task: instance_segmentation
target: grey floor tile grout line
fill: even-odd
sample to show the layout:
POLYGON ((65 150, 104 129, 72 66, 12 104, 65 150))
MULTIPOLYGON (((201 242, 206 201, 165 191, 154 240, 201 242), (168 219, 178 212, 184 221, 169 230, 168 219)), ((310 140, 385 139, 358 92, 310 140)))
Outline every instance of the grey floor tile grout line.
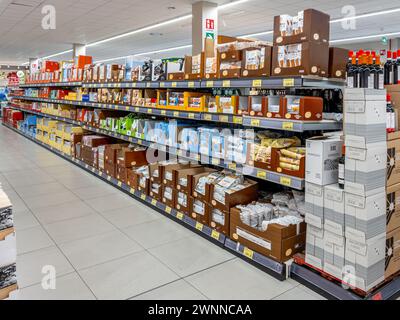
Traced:
MULTIPOLYGON (((34 283, 24 287, 20 287, 20 286, 17 288, 21 290, 36 286, 42 282, 37 282, 35 283, 34 283)), ((73 274, 77 272, 74 270, 75 271, 71 271, 66 273, 59 276, 56 276, 56 280, 57 279, 73 274)))
POLYGON ((170 285, 179 281, 183 280, 182 278, 178 278, 178 279, 171 281, 167 283, 163 284, 151 289, 145 291, 141 293, 130 297, 124 300, 130 300, 140 296, 151 292, 164 287, 170 285))

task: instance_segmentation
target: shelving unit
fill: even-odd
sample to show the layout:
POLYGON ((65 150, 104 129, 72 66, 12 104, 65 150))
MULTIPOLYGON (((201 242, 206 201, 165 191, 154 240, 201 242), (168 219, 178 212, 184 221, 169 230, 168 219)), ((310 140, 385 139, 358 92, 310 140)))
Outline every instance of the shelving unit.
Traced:
POLYGON ((3 123, 4 126, 10 129, 70 162, 98 177, 141 202, 177 222, 208 240, 234 253, 239 257, 243 258, 251 264, 275 277, 279 280, 284 281, 287 277, 287 264, 279 263, 269 258, 263 256, 241 245, 234 242, 226 237, 222 234, 198 222, 190 217, 185 215, 177 210, 166 205, 152 198, 112 177, 97 169, 50 146, 29 136, 7 124, 3 123))

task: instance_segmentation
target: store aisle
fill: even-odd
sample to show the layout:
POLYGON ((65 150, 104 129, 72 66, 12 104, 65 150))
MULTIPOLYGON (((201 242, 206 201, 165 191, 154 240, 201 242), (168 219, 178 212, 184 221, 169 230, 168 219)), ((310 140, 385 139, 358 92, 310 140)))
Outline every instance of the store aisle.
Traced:
POLYGON ((16 298, 25 299, 225 299, 323 299, 319 295, 291 280, 280 282, 261 271, 140 203, 95 177, 10 130, 0 125, 0 181, 13 203, 15 223, 17 232, 17 269, 20 291, 16 298), (54 266, 56 274, 56 288, 48 290, 42 288, 44 266, 54 266))

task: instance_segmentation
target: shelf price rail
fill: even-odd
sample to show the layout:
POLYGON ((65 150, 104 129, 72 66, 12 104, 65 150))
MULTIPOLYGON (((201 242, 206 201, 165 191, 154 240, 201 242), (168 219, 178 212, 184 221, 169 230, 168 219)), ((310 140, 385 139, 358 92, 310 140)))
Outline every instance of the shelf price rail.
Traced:
POLYGON ((6 123, 2 124, 8 128, 52 152, 96 176, 143 203, 200 235, 211 242, 220 246, 265 272, 282 281, 287 278, 287 265, 275 261, 237 243, 229 239, 221 233, 214 230, 207 226, 200 223, 175 209, 168 206, 134 189, 118 180, 91 166, 78 159, 72 157, 22 132, 6 123))

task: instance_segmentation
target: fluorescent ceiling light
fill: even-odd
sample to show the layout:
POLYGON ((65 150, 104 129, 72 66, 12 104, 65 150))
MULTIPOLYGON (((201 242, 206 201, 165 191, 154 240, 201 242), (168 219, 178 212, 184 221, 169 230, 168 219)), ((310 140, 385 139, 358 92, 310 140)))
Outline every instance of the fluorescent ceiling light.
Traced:
POLYGON ((239 1, 235 1, 228 3, 218 6, 218 10, 223 10, 231 7, 237 5, 248 2, 250 0, 237 0, 239 1))
POLYGON ((266 31, 264 32, 260 32, 258 33, 243 35, 237 37, 241 38, 250 38, 258 36, 273 34, 273 31, 266 31))
POLYGON ((41 60, 45 60, 50 58, 58 56, 69 53, 70 53, 74 51, 71 49, 69 50, 67 50, 57 53, 47 56, 40 58, 41 60))
POLYGON ((336 23, 340 22, 347 21, 355 20, 365 18, 382 15, 391 14, 395 13, 400 12, 400 8, 395 8, 397 9, 392 9, 388 10, 373 12, 365 14, 357 15, 352 17, 340 18, 331 20, 330 23, 336 23))
POLYGON ((160 53, 174 51, 183 49, 187 49, 192 47, 192 45, 184 45, 182 46, 174 47, 170 48, 157 50, 153 51, 140 53, 131 55, 118 57, 114 58, 104 59, 105 60, 94 61, 97 63, 101 63, 105 62, 118 60, 130 58, 130 57, 143 56, 160 53))
POLYGON ((349 42, 372 39, 384 37, 391 37, 400 35, 400 32, 392 32, 394 33, 389 33, 373 35, 356 37, 350 38, 341 39, 331 40, 330 43, 349 42))

